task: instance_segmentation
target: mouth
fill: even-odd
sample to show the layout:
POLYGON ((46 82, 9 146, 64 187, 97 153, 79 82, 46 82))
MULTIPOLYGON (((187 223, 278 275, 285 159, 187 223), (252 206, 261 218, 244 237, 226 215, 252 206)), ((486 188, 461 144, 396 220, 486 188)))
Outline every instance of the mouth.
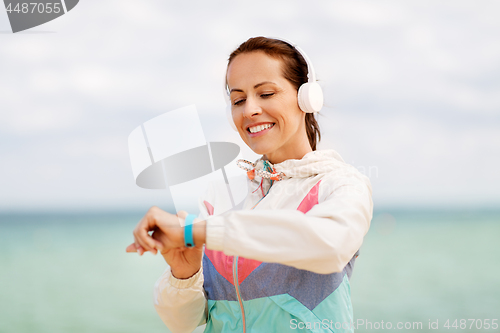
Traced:
POLYGON ((247 127, 247 132, 251 134, 260 134, 260 133, 270 129, 276 124, 274 123, 264 123, 260 124, 254 125, 247 127))

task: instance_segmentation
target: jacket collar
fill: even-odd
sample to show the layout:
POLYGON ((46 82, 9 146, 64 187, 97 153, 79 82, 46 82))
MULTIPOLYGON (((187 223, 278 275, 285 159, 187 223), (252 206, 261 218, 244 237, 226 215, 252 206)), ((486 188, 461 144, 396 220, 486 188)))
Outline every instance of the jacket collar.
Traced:
MULTIPOLYGON (((292 178, 307 178, 309 177, 328 173, 347 165, 339 154, 333 150, 318 150, 307 153, 302 159, 291 159, 272 165, 277 172, 281 172, 285 175, 283 179, 292 178)), ((255 169, 262 169, 264 165, 262 157, 254 163, 256 163, 255 169)))

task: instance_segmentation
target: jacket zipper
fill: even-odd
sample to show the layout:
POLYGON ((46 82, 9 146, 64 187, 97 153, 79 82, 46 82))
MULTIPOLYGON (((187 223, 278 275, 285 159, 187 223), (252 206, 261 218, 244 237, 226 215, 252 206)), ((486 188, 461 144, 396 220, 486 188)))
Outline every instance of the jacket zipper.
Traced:
MULTIPOLYGON (((236 293, 240 307, 242 318, 243 329, 243 333, 246 333, 246 328, 245 315, 242 297, 241 296, 239 288, 238 275, 238 256, 234 256, 233 259, 233 280, 236 292, 236 293)), ((252 209, 254 209, 258 204, 267 194, 263 194, 263 196, 252 209)), ((273 181, 272 180, 271 183, 271 187, 273 183, 273 181)))
POLYGON ((233 279, 239 304, 240 306, 242 316, 243 332, 244 333, 246 333, 245 316, 245 314, 242 300, 239 288, 238 277, 238 256, 234 256, 233 259, 233 279))

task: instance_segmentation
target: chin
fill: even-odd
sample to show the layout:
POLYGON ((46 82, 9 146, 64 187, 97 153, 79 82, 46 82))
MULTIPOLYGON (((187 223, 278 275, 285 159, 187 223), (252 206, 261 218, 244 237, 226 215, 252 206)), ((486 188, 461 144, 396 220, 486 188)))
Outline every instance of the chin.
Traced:
POLYGON ((252 146, 248 145, 251 150, 255 153, 261 155, 269 154, 268 153, 272 150, 268 147, 264 147, 263 145, 257 144, 259 145, 254 145, 252 146))

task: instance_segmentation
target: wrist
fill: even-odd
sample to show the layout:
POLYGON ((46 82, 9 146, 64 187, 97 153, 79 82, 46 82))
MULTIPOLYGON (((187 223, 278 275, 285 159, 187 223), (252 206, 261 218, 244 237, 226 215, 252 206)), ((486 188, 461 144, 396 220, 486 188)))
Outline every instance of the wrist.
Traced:
POLYGON ((193 238, 195 246, 201 246, 206 243, 206 221, 204 220, 197 220, 193 225, 193 238))
POLYGON ((187 269, 174 270, 171 266, 171 273, 174 278, 183 280, 188 279, 192 277, 198 273, 201 268, 201 264, 200 267, 191 269, 187 269))
POLYGON ((183 238, 184 246, 188 248, 197 247, 201 246, 205 243, 206 239, 206 220, 201 220, 197 218, 192 214, 188 214, 184 221, 183 234, 183 238))

